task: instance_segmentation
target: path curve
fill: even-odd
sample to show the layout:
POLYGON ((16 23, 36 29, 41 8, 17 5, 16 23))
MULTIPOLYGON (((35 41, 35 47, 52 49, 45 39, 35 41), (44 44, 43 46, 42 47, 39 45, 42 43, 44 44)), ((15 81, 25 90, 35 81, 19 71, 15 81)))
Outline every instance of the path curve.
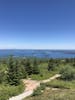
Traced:
POLYGON ((12 97, 8 100, 22 100, 27 97, 31 95, 36 88, 40 86, 40 83, 45 83, 53 80, 60 77, 62 75, 59 74, 57 74, 52 77, 48 79, 41 81, 37 81, 29 79, 27 80, 23 80, 23 84, 24 82, 26 89, 25 87, 25 91, 21 94, 17 96, 12 97))

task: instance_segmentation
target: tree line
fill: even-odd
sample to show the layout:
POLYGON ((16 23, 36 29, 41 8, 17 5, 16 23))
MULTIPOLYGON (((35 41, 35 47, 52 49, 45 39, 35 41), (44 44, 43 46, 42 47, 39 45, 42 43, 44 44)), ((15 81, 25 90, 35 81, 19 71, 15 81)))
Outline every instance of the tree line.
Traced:
POLYGON ((0 83, 5 82, 11 85, 16 85, 20 84, 20 79, 27 78, 29 75, 34 74, 39 74, 40 72, 37 61, 35 58, 32 63, 31 63, 29 59, 24 59, 26 58, 22 59, 19 59, 15 58, 12 56, 10 56, 7 61, 2 61, 4 62, 0 61, 4 64, 0 64, 0 83))

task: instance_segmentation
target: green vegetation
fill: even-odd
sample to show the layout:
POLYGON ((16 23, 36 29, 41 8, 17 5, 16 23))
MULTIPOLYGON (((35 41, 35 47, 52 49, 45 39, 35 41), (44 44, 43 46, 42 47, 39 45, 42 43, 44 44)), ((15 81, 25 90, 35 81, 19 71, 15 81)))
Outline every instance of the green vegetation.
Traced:
POLYGON ((33 96, 37 96, 42 94, 40 87, 39 87, 35 90, 34 91, 32 95, 33 96))
POLYGON ((35 89, 32 95, 33 96, 37 96, 42 94, 45 89, 46 85, 42 83, 39 85, 41 86, 36 88, 38 89, 35 89))
POLYGON ((75 87, 75 80, 71 81, 66 81, 58 79, 59 80, 54 80, 45 84, 47 88, 48 87, 54 88, 67 89, 74 89, 75 87))
POLYGON ((69 80, 67 81, 74 80, 75 78, 75 68, 72 68, 72 66, 65 66, 65 67, 61 69, 60 73, 62 76, 60 77, 64 80, 69 80))
POLYGON ((10 56, 10 57, 2 59, 0 59, 0 100, 6 100, 10 97, 18 94, 22 92, 23 92, 23 91, 25 87, 22 83, 21 80, 21 79, 25 78, 30 77, 31 74, 38 74, 40 73, 39 70, 37 63, 35 59, 32 61, 31 60, 27 58, 28 59, 20 58, 15 58, 12 56, 10 56))
POLYGON ((45 90, 41 95, 33 96, 23 99, 25 100, 75 100, 75 90, 61 89, 62 90, 58 89, 59 90, 47 89, 49 90, 45 90))
POLYGON ((75 62, 75 59, 73 58, 71 59, 50 59, 46 64, 46 62, 41 64, 41 66, 39 66, 41 75, 38 75, 39 77, 38 76, 37 78, 37 74, 35 78, 33 74, 32 78, 35 79, 36 79, 40 80, 49 78, 49 77, 55 73, 59 73, 61 74, 61 78, 55 79, 57 80, 53 80, 50 82, 46 83, 42 83, 42 86, 41 86, 35 90, 32 96, 25 99, 26 100, 75 100, 75 94, 74 96, 75 90, 75 64, 74 66, 75 62), (44 75, 45 73, 45 77, 44 75))
POLYGON ((42 63, 38 65, 39 71, 41 73, 37 74, 34 74, 30 75, 30 79, 31 78, 34 80, 42 80, 47 79, 56 74, 57 72, 58 74, 58 70, 56 69, 53 71, 48 71, 48 62, 43 62, 45 63, 42 63))
POLYGON ((23 91, 24 91, 24 87, 23 89, 24 86, 21 82, 21 84, 17 86, 13 86, 6 84, 8 85, 1 84, 0 87, 0 100, 8 100, 9 97, 15 96, 19 94, 23 91))
POLYGON ((38 63, 36 59, 34 59, 33 64, 33 72, 31 73, 35 74, 39 74, 40 72, 39 68, 38 67, 38 63))
MULTIPOLYGON (((50 100, 65 100, 65 99, 63 99, 69 97, 68 94, 72 95, 71 94, 72 90, 75 90, 75 58, 69 59, 50 59, 46 58, 48 59, 42 58, 44 59, 38 58, 20 58, 11 56, 7 58, 0 58, 0 100, 6 100, 10 97, 16 95, 20 93, 24 90, 24 86, 21 81, 21 79, 30 78, 36 80, 42 80, 47 79, 56 74, 61 74, 61 78, 54 80, 45 84, 41 83, 40 88, 39 86, 36 90, 35 89, 33 94, 32 97, 29 97, 28 100, 44 100, 48 99, 48 100, 52 99, 50 100), (50 88, 49 89, 53 88, 57 88, 57 93, 54 93, 54 91, 52 95, 52 91, 52 90, 47 91, 46 88, 50 88), (55 94, 56 95, 58 95, 59 91, 58 90, 61 90, 60 94, 61 96, 63 92, 64 93, 64 98, 62 98, 59 97, 59 96, 55 98, 55 94), (48 98, 45 97, 45 99, 43 98, 42 97, 43 95, 47 96, 48 98), (50 92, 51 94, 49 97, 48 95, 49 93, 48 92, 50 92), (66 93, 65 91, 70 91, 70 93, 68 92, 66 93), (38 94, 38 99, 37 97, 38 94), (45 94, 46 92, 47 94, 45 94), (52 98, 53 96, 54 98, 52 98), (54 94, 54 97, 53 95, 54 94), (67 94, 67 97, 66 96, 67 94), (40 98, 42 99, 39 99, 40 98)), ((72 100, 72 97, 71 99, 67 99, 68 100, 72 100)), ((75 97, 74 94, 73 96, 75 97)))
POLYGON ((56 64, 55 60, 51 59, 50 59, 48 63, 48 71, 51 71, 55 69, 56 65, 56 64))

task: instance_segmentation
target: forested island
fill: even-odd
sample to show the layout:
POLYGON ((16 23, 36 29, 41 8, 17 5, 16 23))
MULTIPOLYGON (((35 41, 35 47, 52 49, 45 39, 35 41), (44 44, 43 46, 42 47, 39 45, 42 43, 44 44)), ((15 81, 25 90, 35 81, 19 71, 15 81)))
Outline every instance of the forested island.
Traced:
POLYGON ((49 58, 35 58, 31 57, 27 58, 23 57, 16 57, 11 56, 4 58, 0 58, 0 100, 8 100, 10 97, 15 96, 23 92, 25 88, 25 86, 22 80, 24 79, 28 79, 40 81, 47 79, 51 77, 56 74, 60 74, 61 76, 61 77, 46 83, 41 83, 40 87, 37 88, 30 97, 25 98, 25 100, 57 100, 74 100, 75 98, 75 66, 75 58, 60 58, 62 59, 56 58, 55 59, 49 58))

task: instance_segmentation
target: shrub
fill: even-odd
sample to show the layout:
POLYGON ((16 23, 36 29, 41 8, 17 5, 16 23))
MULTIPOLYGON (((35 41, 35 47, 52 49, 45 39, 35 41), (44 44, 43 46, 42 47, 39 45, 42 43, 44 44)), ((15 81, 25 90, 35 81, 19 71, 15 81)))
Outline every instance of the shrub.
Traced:
POLYGON ((7 99, 13 96, 15 96, 23 92, 24 88, 24 86, 25 85, 21 84, 17 86, 4 85, 0 85, 0 100, 9 100, 7 99))
POLYGON ((45 90, 46 85, 44 83, 40 83, 40 88, 41 90, 45 90))
POLYGON ((61 76, 62 79, 67 80, 69 80, 67 81, 75 79, 75 69, 74 68, 69 66, 66 66, 63 68, 62 69, 60 72, 61 76))
POLYGON ((71 84, 68 82, 67 82, 60 80, 53 80, 53 81, 46 83, 47 88, 48 87, 57 88, 65 89, 69 89, 71 84))
POLYGON ((41 95, 43 90, 45 90, 46 85, 44 83, 40 83, 40 87, 39 87, 36 89, 34 91, 32 95, 33 96, 41 95))
POLYGON ((32 95, 33 96, 37 96, 42 94, 40 87, 36 88, 38 89, 35 89, 32 95))

